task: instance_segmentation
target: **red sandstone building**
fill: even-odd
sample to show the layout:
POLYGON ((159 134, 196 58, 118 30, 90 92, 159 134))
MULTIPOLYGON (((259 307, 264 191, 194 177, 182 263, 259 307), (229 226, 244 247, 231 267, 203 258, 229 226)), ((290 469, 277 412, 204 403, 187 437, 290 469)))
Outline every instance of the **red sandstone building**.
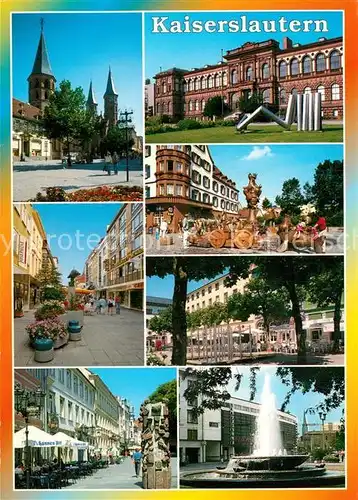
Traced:
POLYGON ((282 49, 278 42, 272 39, 257 43, 248 42, 240 47, 227 51, 220 63, 190 70, 174 68, 155 74, 155 96, 154 111, 156 115, 167 115, 176 120, 186 117, 198 119, 202 118, 205 105, 209 98, 221 95, 231 111, 236 111, 240 97, 249 97, 255 92, 262 94, 264 102, 275 106, 277 110, 285 110, 289 94, 319 92, 322 96, 323 117, 327 119, 343 119, 343 37, 328 39, 321 37, 316 42, 303 45, 293 43, 291 39, 284 37, 282 49))

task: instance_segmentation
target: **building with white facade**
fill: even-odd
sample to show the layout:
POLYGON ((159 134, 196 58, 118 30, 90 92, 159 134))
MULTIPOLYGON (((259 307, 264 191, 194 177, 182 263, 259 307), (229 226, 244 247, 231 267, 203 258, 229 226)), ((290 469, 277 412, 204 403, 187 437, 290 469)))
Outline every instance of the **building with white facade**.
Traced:
MULTIPOLYGON (((187 404, 184 393, 188 386, 196 381, 195 373, 185 377, 184 370, 179 370, 180 390, 179 434, 180 444, 180 458, 182 463, 198 463, 223 460, 227 460, 232 456, 249 454, 253 452, 253 441, 256 425, 256 421, 260 408, 260 404, 240 399, 233 396, 219 409, 213 410, 206 410, 200 415, 196 416, 192 411, 193 406, 187 404)), ((284 412, 278 411, 282 439, 284 447, 288 452, 295 450, 297 445, 297 417, 284 412)), ((202 396, 198 396, 197 405, 200 405, 202 396)))
POLYGON ((204 145, 147 145, 145 157, 146 220, 148 229, 159 224, 163 218, 167 221, 170 232, 177 232, 181 221, 187 213, 196 218, 202 217, 209 218, 223 213, 238 214, 240 209, 239 194, 235 182, 230 179, 215 165, 208 146, 204 145))
POLYGON ((132 423, 134 420, 134 409, 129 400, 128 399, 117 396, 117 398, 119 409, 119 427, 120 441, 121 449, 125 450, 129 450, 129 448, 132 444, 131 440, 132 438, 132 423))

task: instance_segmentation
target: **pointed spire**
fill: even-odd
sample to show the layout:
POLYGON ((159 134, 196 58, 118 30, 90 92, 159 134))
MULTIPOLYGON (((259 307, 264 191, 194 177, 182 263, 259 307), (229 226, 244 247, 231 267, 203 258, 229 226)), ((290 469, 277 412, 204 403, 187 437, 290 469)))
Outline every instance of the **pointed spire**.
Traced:
POLYGON ((88 105, 97 105, 98 103, 96 101, 93 90, 92 84, 92 80, 91 79, 90 83, 88 95, 87 102, 88 105))
POLYGON ((114 96, 112 95, 118 96, 118 95, 115 89, 113 80, 110 66, 109 65, 109 70, 107 84, 106 90, 104 96, 104 97, 109 96, 114 96))
POLYGON ((40 23, 41 28, 41 32, 39 42, 35 59, 31 75, 32 74, 43 74, 51 76, 54 76, 50 64, 46 45, 43 28, 44 22, 43 18, 41 18, 40 23))
POLYGON ((308 430, 308 425, 306 417, 306 411, 304 411, 303 417, 302 434, 302 435, 306 433, 308 430))

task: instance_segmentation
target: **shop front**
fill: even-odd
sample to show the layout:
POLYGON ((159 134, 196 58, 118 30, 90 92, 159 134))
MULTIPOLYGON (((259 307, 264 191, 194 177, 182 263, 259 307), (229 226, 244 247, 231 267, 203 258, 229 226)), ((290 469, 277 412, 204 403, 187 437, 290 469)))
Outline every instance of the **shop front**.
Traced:
POLYGON ((13 307, 15 312, 15 316, 20 317, 22 313, 29 310, 30 306, 30 276, 28 272, 15 265, 13 271, 14 280, 13 307))

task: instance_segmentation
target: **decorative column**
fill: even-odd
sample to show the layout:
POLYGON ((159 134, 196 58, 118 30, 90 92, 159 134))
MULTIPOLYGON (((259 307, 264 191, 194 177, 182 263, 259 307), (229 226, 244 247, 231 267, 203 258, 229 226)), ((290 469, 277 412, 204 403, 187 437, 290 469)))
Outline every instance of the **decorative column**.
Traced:
POLYGON ((142 405, 140 411, 140 420, 142 423, 142 451, 143 455, 142 470, 143 489, 171 489, 171 469, 169 445, 169 415, 168 408, 165 403, 149 403, 147 399, 142 405))

